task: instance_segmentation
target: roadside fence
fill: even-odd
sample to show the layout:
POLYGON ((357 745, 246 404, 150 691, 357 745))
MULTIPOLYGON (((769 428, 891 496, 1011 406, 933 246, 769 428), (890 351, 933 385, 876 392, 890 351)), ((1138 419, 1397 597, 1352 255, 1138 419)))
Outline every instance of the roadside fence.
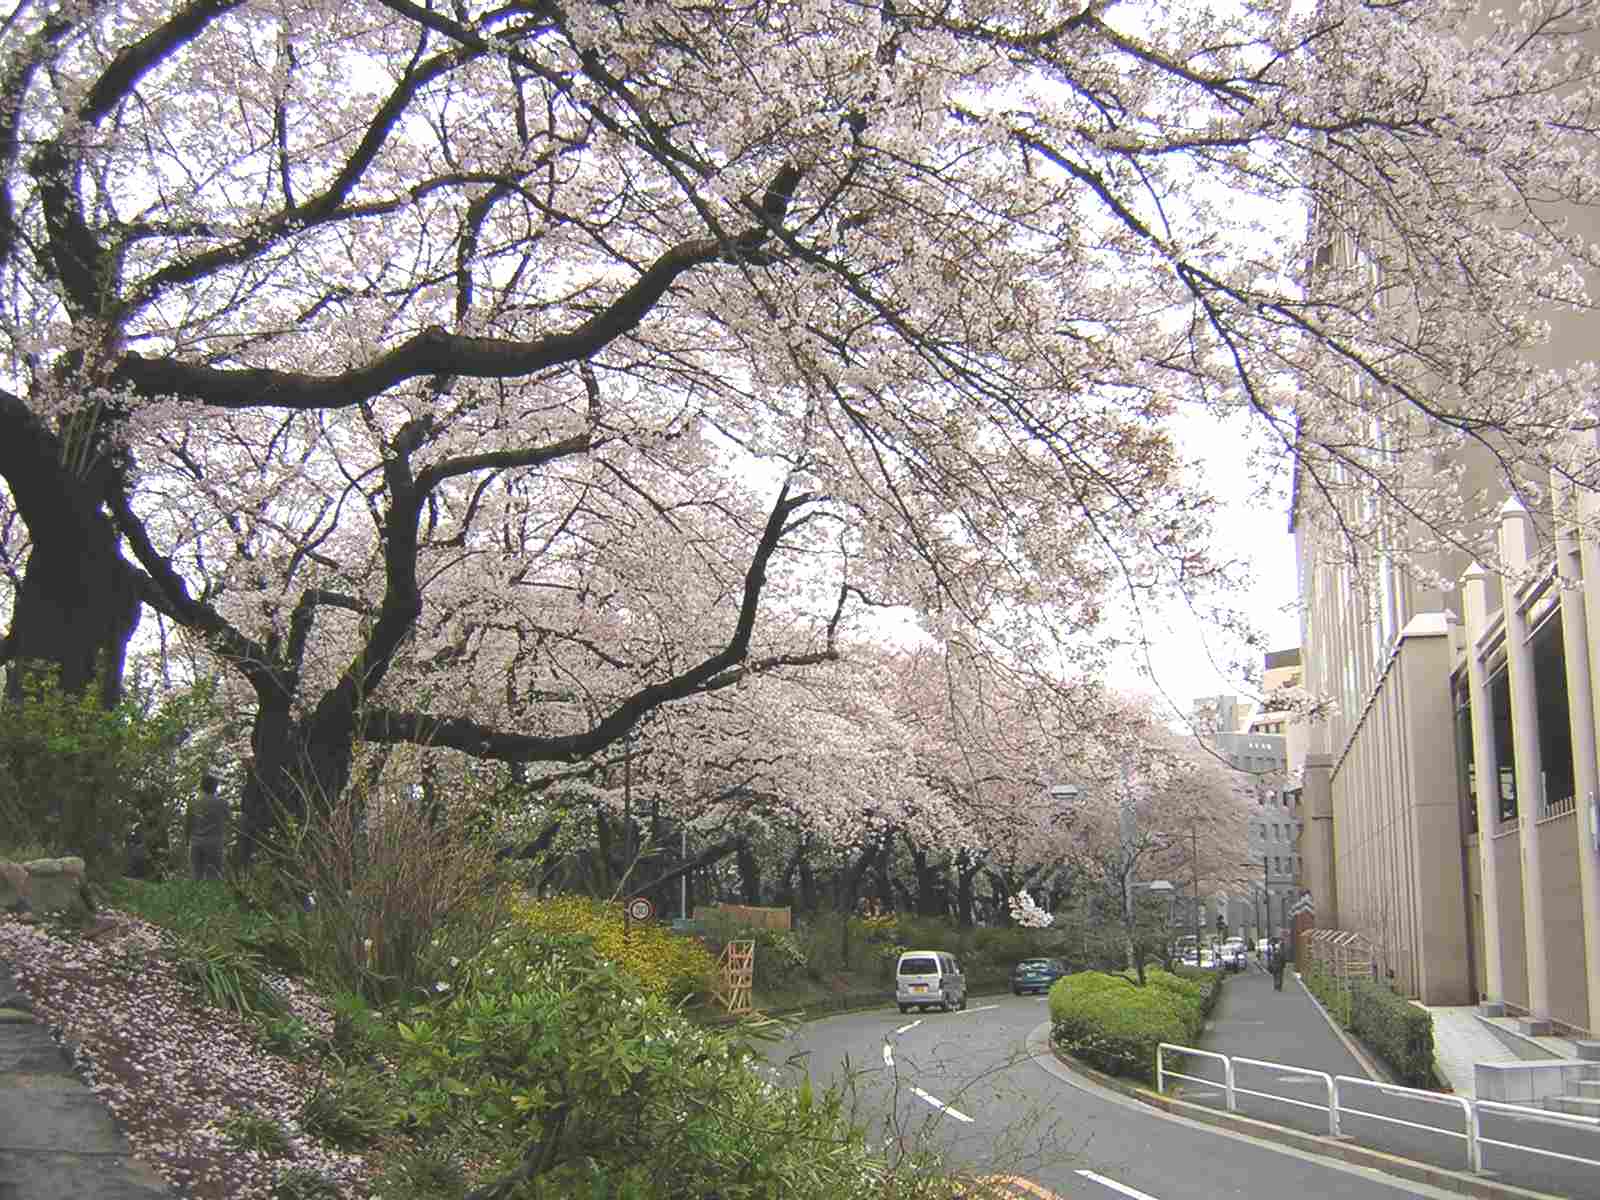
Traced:
POLYGON ((1546 1147, 1488 1136, 1483 1131, 1482 1114, 1505 1114, 1525 1121, 1600 1133, 1600 1119, 1544 1109, 1409 1088, 1348 1076, 1331 1076, 1323 1072, 1293 1065, 1229 1055, 1163 1042, 1157 1048, 1157 1092, 1166 1095, 1168 1080, 1184 1080, 1212 1087, 1222 1085, 1227 1112, 1237 1112, 1238 1096, 1253 1096, 1270 1102, 1326 1112, 1329 1137, 1342 1137, 1342 1117, 1349 1116, 1366 1118, 1463 1141, 1467 1168, 1474 1173, 1485 1173, 1484 1148, 1492 1145, 1581 1166, 1600 1167, 1600 1160, 1561 1152, 1546 1147), (1431 1125, 1351 1105, 1352 1095, 1370 1095, 1374 1093, 1449 1107, 1461 1113, 1462 1129, 1431 1125), (1240 1065, 1284 1072, 1322 1082, 1327 1097, 1324 1104, 1244 1087, 1238 1083, 1236 1067, 1240 1065), (1190 1057, 1222 1064, 1222 1080, 1188 1074, 1174 1068, 1190 1057), (1168 1066, 1168 1056, 1177 1056, 1180 1061, 1168 1066))

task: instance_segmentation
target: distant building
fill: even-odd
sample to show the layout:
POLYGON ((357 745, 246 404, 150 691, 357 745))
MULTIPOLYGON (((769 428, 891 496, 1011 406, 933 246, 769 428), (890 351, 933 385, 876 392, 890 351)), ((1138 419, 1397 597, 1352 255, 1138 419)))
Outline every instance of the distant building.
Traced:
MULTIPOLYGON (((1250 872, 1244 892, 1227 896, 1226 921, 1232 932, 1268 936, 1288 927, 1287 909, 1300 894, 1300 790, 1291 777, 1289 753, 1292 736, 1304 747, 1304 730, 1292 732, 1294 724, 1289 713, 1257 704, 1248 709, 1233 695, 1219 695, 1194 701, 1194 726, 1222 758, 1238 771, 1252 777, 1256 803, 1238 865, 1241 875, 1250 872)), ((1300 657, 1298 648, 1267 655, 1263 695, 1299 683, 1300 657)))

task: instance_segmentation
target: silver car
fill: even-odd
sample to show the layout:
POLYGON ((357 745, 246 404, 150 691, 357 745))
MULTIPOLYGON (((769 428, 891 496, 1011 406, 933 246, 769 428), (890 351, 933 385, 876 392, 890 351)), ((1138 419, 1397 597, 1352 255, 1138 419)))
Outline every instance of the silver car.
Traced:
POLYGON ((967 998, 964 976, 953 956, 945 952, 928 950, 902 952, 896 966, 896 1000, 902 1013, 908 1012, 912 1007, 939 1007, 946 1011, 966 1008, 967 998))

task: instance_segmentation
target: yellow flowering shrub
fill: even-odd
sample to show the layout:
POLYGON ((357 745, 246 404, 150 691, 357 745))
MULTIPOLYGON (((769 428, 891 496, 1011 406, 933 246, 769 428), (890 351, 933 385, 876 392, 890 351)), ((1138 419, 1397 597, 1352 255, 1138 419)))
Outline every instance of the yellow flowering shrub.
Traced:
POLYGON ((546 935, 590 937, 596 952, 636 978, 647 993, 674 1000, 708 989, 716 969, 716 961, 697 939, 676 934, 656 923, 633 923, 625 940, 622 905, 586 897, 568 895, 542 899, 519 899, 511 905, 511 920, 523 928, 546 935))

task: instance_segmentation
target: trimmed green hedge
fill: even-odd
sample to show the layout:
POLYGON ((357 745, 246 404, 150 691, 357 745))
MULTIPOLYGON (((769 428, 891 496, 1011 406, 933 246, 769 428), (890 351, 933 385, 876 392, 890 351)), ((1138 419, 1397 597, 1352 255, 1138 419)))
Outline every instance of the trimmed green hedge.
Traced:
POLYGON ((1158 1043, 1194 1044, 1221 986, 1221 977, 1210 972, 1203 978, 1177 976, 1158 970, 1146 970, 1146 986, 1141 987, 1129 976, 1087 971, 1062 978, 1052 987, 1049 998, 1054 1043, 1067 1053, 1106 1073, 1153 1081, 1158 1043))
POLYGON ((1402 1085, 1424 1088, 1434 1086, 1432 1015, 1375 981, 1358 979, 1343 987, 1321 970, 1302 971, 1302 979, 1335 1018, 1391 1067, 1402 1085))

